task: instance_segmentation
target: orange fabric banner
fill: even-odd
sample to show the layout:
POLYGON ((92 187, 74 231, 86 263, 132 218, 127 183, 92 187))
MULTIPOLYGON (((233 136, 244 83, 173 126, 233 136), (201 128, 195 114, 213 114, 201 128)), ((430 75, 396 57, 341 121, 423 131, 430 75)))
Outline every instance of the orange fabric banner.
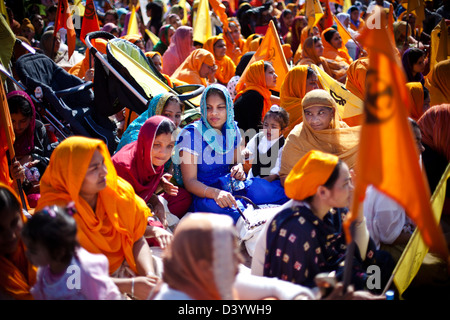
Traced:
POLYGON ((99 21, 96 13, 95 6, 93 0, 87 0, 86 3, 85 9, 85 13, 83 19, 81 31, 80 35, 80 39, 85 45, 85 38, 88 33, 98 31, 100 30, 99 21))
POLYGON ((68 0, 60 0, 58 3, 57 16, 55 20, 54 37, 55 37, 57 32, 62 28, 65 28, 67 31, 67 36, 68 54, 70 58, 73 53, 75 49, 76 39, 76 35, 75 30, 73 25, 71 12, 68 4, 68 0))
POLYGON ((225 11, 226 11, 226 8, 221 1, 217 0, 209 0, 209 4, 210 4, 213 10, 223 24, 222 28, 225 30, 226 29, 228 29, 228 17, 225 11))
MULTIPOLYGON (((438 254, 447 261, 448 252, 443 233, 434 217, 430 203, 430 192, 426 178, 419 165, 419 156, 412 129, 408 120, 406 106, 413 104, 406 88, 406 80, 399 57, 396 55, 395 46, 386 28, 365 28, 358 39, 364 47, 368 49, 370 58, 366 81, 366 93, 364 107, 365 118, 361 130, 359 152, 356 167, 356 179, 354 199, 351 212, 345 222, 347 241, 351 241, 350 224, 356 217, 360 211, 365 195, 366 186, 371 185, 398 202, 405 210, 407 215, 413 220, 430 250, 438 254)), ((382 17, 382 26, 386 16, 376 12, 382 17)), ((381 7, 375 7, 379 11, 381 7)))

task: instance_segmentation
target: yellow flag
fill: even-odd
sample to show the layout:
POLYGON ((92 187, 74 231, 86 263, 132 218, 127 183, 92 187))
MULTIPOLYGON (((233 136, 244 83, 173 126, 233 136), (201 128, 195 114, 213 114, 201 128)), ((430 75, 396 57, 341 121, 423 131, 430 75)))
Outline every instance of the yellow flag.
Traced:
MULTIPOLYGON (((393 272, 393 280, 399 293, 400 298, 408 287, 416 275, 429 249, 427 245, 424 242, 418 229, 416 229, 413 234, 403 252, 393 272)), ((436 221, 440 221, 441 216, 445 199, 447 182, 450 176, 450 164, 449 164, 431 198, 431 206, 436 221)))
POLYGON ((282 82, 289 70, 289 68, 282 48, 276 28, 272 20, 269 22, 269 27, 259 47, 247 65, 247 66, 242 75, 238 84, 240 83, 246 73, 248 68, 253 62, 261 60, 270 61, 272 64, 278 77, 277 81, 277 85, 274 91, 280 92, 282 82))
POLYGON ((211 20, 209 10, 209 4, 208 0, 200 0, 198 6, 196 17, 194 22, 193 33, 193 40, 204 44, 208 38, 212 37, 212 33, 211 20))
POLYGON ((325 71, 313 64, 311 66, 315 71, 318 76, 321 85, 323 89, 327 90, 334 99, 338 107, 338 111, 339 115, 345 123, 346 119, 362 115, 364 108, 364 101, 345 88, 343 84, 337 81, 326 73, 325 71))
POLYGON ((305 12, 306 12, 306 16, 308 20, 308 27, 311 28, 317 24, 318 22, 322 17, 324 15, 322 7, 319 0, 306 0, 306 4, 305 2, 306 7, 305 12))
POLYGON ((430 72, 426 77, 430 77, 435 64, 439 62, 447 59, 450 52, 450 43, 448 40, 448 33, 440 31, 447 29, 446 22, 445 24, 445 19, 442 19, 440 23, 432 30, 431 35, 431 42, 430 65, 430 72))
POLYGON ((0 1, 0 12, 8 23, 8 27, 10 24, 9 17, 7 13, 6 8, 4 1, 0 1))
POLYGON ((342 39, 344 47, 349 40, 354 40, 355 44, 357 42, 353 38, 347 29, 347 28, 344 27, 334 14, 333 13, 333 18, 337 26, 337 30, 342 39))
POLYGON ((344 3, 342 12, 346 12, 344 13, 348 12, 348 10, 352 5, 352 1, 350 0, 344 0, 344 3))
POLYGON ((140 34, 138 26, 138 23, 136 15, 136 9, 134 5, 132 7, 131 13, 128 24, 127 35, 137 34, 138 35, 140 34))
POLYGON ((145 31, 146 33, 149 37, 153 44, 153 45, 157 45, 156 44, 159 40, 159 39, 156 35, 146 28, 145 31))

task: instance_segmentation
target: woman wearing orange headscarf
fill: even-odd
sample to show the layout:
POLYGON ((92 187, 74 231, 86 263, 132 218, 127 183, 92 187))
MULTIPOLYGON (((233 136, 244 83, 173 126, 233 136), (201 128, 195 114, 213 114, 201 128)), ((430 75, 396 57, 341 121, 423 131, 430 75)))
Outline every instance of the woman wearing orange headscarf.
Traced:
POLYGON ((235 115, 235 120, 237 121, 239 128, 245 131, 249 129, 254 129, 256 134, 259 130, 264 116, 272 105, 270 89, 276 87, 277 76, 271 63, 263 60, 255 61, 248 67, 247 71, 239 81, 236 87, 237 94, 234 101, 235 115))
MULTIPOLYGON (((88 47, 85 52, 85 58, 81 61, 73 66, 68 72, 73 75, 77 76, 78 78, 83 79, 86 77, 86 80, 91 81, 93 80, 93 74, 87 74, 87 71, 94 68, 94 58, 90 54, 88 47)), ((94 48, 96 48, 101 54, 106 54, 107 40, 103 39, 92 39, 91 42, 94 48)))
POLYGON ((232 59, 236 66, 237 66, 241 58, 244 53, 244 49, 245 41, 242 36, 241 31, 240 25, 236 17, 228 18, 228 27, 224 28, 223 38, 224 38, 227 49, 227 55, 232 59))
POLYGON ((355 95, 364 101, 365 95, 365 84, 366 76, 369 65, 369 58, 359 58, 351 63, 347 71, 347 76, 345 84, 346 89, 347 89, 355 95))
POLYGON ((226 55, 227 49, 223 35, 211 37, 204 42, 203 48, 207 50, 213 54, 215 59, 216 64, 218 68, 215 74, 215 77, 220 84, 227 85, 229 81, 235 74, 236 66, 233 61, 230 57, 226 55))
POLYGON ((13 189, 0 182, 0 229, 2 230, 0 238, 0 299, 4 300, 8 299, 25 300, 29 300, 33 299, 29 289, 35 284, 36 278, 36 269, 26 258, 24 245, 21 239, 21 232, 23 225, 26 221, 26 217, 23 214, 21 202, 13 189))
POLYGON ((344 62, 347 64, 347 68, 353 61, 353 60, 348 53, 346 48, 343 44, 342 38, 337 30, 331 27, 326 29, 322 33, 322 42, 324 46, 324 51, 323 56, 328 59, 334 60, 340 62, 344 62))
POLYGON ((350 167, 348 168, 355 168, 359 139, 360 126, 354 127, 350 127, 340 119, 335 101, 327 91, 322 89, 316 89, 307 93, 302 101, 302 112, 303 122, 296 126, 287 137, 281 160, 280 177, 282 185, 287 176, 298 160, 311 150, 317 150, 336 155, 350 167))
POLYGON ((213 54, 207 50, 200 48, 193 51, 186 59, 175 71, 172 75, 171 78, 183 81, 189 84, 199 84, 207 86, 207 79, 213 77, 217 69, 217 66, 213 54))
POLYGON ((342 62, 338 62, 330 59, 328 59, 322 56, 324 48, 322 42, 322 40, 318 37, 313 36, 306 39, 303 45, 301 53, 301 60, 296 64, 301 65, 306 65, 310 66, 314 64, 325 71, 329 75, 338 81, 342 82, 345 81, 347 68, 346 64, 342 62))
POLYGON ((430 99, 431 97, 430 105, 432 106, 442 104, 446 104, 450 103, 450 59, 449 59, 436 63, 431 73, 431 78, 426 77, 425 85, 430 92, 430 99))
POLYGON ((102 253, 108 258, 110 274, 121 292, 130 294, 139 298, 146 298, 154 286, 157 278, 154 274, 157 270, 154 265, 152 254, 144 236, 145 232, 153 232, 153 237, 162 228, 152 227, 147 227, 147 220, 152 214, 146 204, 134 191, 130 184, 118 176, 105 143, 100 140, 90 138, 73 136, 66 139, 54 150, 49 164, 41 180, 41 195, 36 210, 40 210, 48 205, 66 205, 73 200, 76 210, 74 215, 78 229, 78 238, 81 246, 91 253, 102 253))
POLYGON ((314 89, 318 89, 318 78, 313 69, 305 65, 296 66, 288 72, 281 86, 280 95, 280 106, 286 110, 289 114, 289 119, 290 121, 288 126, 282 134, 287 137, 291 130, 298 124, 302 122, 302 100, 306 93, 314 89))

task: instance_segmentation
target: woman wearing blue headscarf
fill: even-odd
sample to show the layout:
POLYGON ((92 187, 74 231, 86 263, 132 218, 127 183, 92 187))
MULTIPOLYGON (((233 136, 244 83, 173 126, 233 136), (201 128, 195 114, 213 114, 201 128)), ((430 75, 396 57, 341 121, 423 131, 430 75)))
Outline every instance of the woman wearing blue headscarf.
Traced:
POLYGON ((185 127, 179 135, 175 148, 175 156, 180 166, 185 188, 194 195, 190 211, 212 212, 231 216, 236 224, 240 216, 237 207, 244 211, 244 207, 240 200, 236 200, 234 195, 246 196, 256 204, 282 204, 288 200, 282 188, 274 192, 274 185, 264 179, 258 178, 246 179, 240 156, 242 144, 242 138, 234 118, 234 111, 232 99, 226 87, 214 83, 206 88, 201 98, 201 119, 193 122, 185 127))

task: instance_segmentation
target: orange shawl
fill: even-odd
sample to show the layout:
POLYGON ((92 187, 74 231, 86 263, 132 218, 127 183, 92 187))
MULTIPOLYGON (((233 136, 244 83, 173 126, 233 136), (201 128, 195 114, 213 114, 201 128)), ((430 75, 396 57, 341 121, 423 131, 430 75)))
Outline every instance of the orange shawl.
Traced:
POLYGON ((102 253, 108 258, 110 274, 114 273, 122 264, 126 260, 133 271, 137 272, 133 248, 134 243, 144 235, 147 223, 147 217, 151 215, 150 211, 144 201, 136 195, 131 185, 123 179, 118 177, 107 148, 104 142, 100 140, 78 136, 67 138, 53 151, 50 162, 41 180, 41 195, 36 210, 39 210, 48 205, 65 205, 74 200, 77 212, 74 216, 78 227, 78 238, 82 247, 92 253, 102 253), (86 173, 95 150, 99 150, 104 158, 104 164, 107 169, 107 186, 98 193, 97 205, 95 213, 91 207, 79 194, 86 173))
MULTIPOLYGON (((94 64, 94 58, 89 56, 89 49, 87 48, 85 52, 85 58, 81 61, 73 66, 68 72, 71 74, 76 76, 81 79, 85 77, 86 71, 90 69, 94 64), (91 66, 90 63, 90 59, 91 61, 91 66)), ((91 42, 96 49, 102 54, 106 54, 106 50, 107 40, 103 39, 92 39, 91 42)))
POLYGON ((423 113, 424 95, 423 87, 421 83, 419 82, 408 82, 410 83, 406 83, 407 88, 413 103, 411 106, 407 106, 409 112, 409 116, 416 121, 421 117, 423 113))
MULTIPOLYGON (((28 261, 25 254, 25 248, 23 243, 20 239, 17 249, 10 258, 6 258, 0 255, 0 286, 5 293, 15 299, 20 300, 32 300, 33 298, 30 292, 31 287, 33 286, 36 280, 36 268, 30 263, 28 261)), ((0 183, 0 188, 5 188, 14 195, 19 203, 22 203, 13 189, 2 183, 0 183)), ((23 222, 26 223, 26 218, 21 212, 21 217, 23 222)))
POLYGON ((341 49, 337 49, 332 46, 325 38, 324 34, 330 30, 335 30, 335 29, 331 27, 324 30, 321 35, 322 41, 324 48, 323 56, 326 58, 334 60, 340 62, 344 62, 348 65, 350 65, 353 61, 344 45, 341 49))
POLYGON ((360 58, 351 63, 347 71, 347 76, 345 86, 348 90, 358 97, 363 100, 365 99, 365 88, 366 74, 368 69, 369 63, 369 58, 360 58))
POLYGON ((200 48, 193 51, 179 67, 174 72, 171 77, 178 80, 183 81, 189 84, 200 84, 206 86, 207 84, 206 79, 199 76, 199 71, 203 63, 205 63, 210 66, 213 66, 215 63, 214 55, 212 53, 205 49, 200 48))
POLYGON ((219 82, 226 85, 229 81, 235 74, 236 66, 230 57, 226 55, 220 60, 215 56, 214 49, 214 44, 219 40, 224 38, 220 35, 211 37, 204 42, 203 48, 207 50, 213 54, 215 59, 216 64, 218 68, 216 72, 215 77, 219 82))
POLYGON ((264 64, 264 60, 261 60, 254 62, 248 67, 247 72, 243 74, 244 78, 240 80, 236 86, 236 92, 238 92, 234 100, 235 101, 243 94, 248 91, 252 90, 256 91, 262 95, 264 99, 264 104, 262 114, 262 119, 272 105, 271 98, 271 91, 267 88, 265 78, 264 64))
POLYGON ((289 114, 289 125, 282 134, 287 137, 290 131, 298 124, 302 122, 302 99, 306 93, 305 89, 307 78, 307 71, 308 67, 304 65, 298 65, 291 69, 287 74, 281 86, 280 95, 280 106, 284 108, 289 114))
POLYGON ((430 106, 450 103, 450 60, 448 59, 435 64, 433 71, 430 78, 426 77, 425 85, 430 92, 430 99, 431 97, 430 106))

